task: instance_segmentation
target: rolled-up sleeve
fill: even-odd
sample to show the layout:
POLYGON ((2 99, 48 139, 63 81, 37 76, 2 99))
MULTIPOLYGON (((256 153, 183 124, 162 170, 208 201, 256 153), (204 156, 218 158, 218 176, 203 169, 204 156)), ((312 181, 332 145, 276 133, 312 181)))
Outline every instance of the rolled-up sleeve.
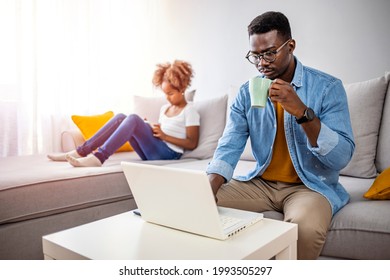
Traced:
POLYGON ((227 180, 225 181, 230 181, 233 175, 233 172, 234 170, 231 165, 226 162, 221 160, 215 159, 210 162, 206 170, 206 173, 209 174, 218 174, 222 176, 227 180))
POLYGON ((339 141, 339 135, 328 127, 325 124, 321 123, 321 127, 319 135, 317 141, 317 145, 319 146, 315 147, 311 146, 309 140, 307 143, 308 147, 313 153, 321 156, 325 156, 334 149, 337 145, 339 141))

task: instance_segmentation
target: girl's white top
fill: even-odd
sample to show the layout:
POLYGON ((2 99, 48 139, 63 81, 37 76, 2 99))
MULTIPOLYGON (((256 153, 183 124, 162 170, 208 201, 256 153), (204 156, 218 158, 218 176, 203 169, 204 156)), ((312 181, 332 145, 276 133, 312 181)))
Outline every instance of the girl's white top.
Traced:
MULTIPOLYGON (((182 139, 186 139, 186 127, 191 126, 200 126, 200 115, 192 105, 192 104, 188 103, 178 115, 172 117, 168 117, 165 113, 169 106, 172 106, 169 104, 163 105, 160 110, 159 122, 162 130, 167 135, 182 139)), ((176 145, 166 142, 169 147, 173 150, 179 153, 183 153, 184 149, 176 145)))

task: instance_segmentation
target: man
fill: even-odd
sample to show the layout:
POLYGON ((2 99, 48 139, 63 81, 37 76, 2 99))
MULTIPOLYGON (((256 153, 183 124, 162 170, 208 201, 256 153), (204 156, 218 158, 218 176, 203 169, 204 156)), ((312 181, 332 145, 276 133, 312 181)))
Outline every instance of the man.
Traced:
POLYGON ((248 27, 250 50, 246 57, 258 70, 262 76, 273 80, 269 92, 269 98, 265 108, 251 108, 248 82, 242 86, 232 106, 227 126, 215 152, 213 160, 209 164, 207 171, 218 205, 258 212, 272 210, 284 213, 284 221, 298 223, 298 259, 317 259, 325 241, 327 231, 333 215, 349 201, 348 194, 338 181, 339 171, 350 161, 355 147, 352 132, 345 90, 340 80, 317 70, 304 66, 293 54, 295 47, 295 41, 291 36, 289 21, 281 12, 267 12, 255 18, 248 27), (250 137, 253 155, 256 160, 256 167, 246 175, 232 180, 234 169, 244 149, 248 137, 250 137))

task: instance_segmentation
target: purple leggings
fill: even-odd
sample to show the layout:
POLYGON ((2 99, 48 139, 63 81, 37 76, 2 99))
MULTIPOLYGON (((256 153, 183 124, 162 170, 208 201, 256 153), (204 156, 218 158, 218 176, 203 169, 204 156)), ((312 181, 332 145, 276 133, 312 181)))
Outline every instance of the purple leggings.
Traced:
POLYGON ((150 125, 146 123, 138 115, 134 114, 127 116, 123 114, 117 114, 102 127, 94 136, 89 139, 82 145, 77 148, 77 153, 82 156, 86 156, 94 151, 94 155, 103 163, 119 148, 128 141, 129 141, 135 152, 140 156, 142 160, 162 160, 179 159, 182 154, 174 151, 163 141, 158 138, 154 137, 150 125))

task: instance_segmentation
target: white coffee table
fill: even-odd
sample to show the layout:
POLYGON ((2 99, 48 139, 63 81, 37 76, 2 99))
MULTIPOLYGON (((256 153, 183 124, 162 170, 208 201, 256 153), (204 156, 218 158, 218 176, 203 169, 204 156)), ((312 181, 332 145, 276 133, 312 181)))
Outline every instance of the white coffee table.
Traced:
POLYGON ((49 235, 43 236, 43 252, 46 259, 64 259, 127 260, 146 260, 150 259, 171 260, 192 260, 213 259, 220 260, 229 259, 233 260, 246 259, 269 259, 273 257, 277 259, 296 259, 297 253, 297 225, 270 219, 265 219, 239 233, 228 240, 222 241, 196 235, 160 226, 145 222, 141 217, 134 215, 131 211, 49 235))

